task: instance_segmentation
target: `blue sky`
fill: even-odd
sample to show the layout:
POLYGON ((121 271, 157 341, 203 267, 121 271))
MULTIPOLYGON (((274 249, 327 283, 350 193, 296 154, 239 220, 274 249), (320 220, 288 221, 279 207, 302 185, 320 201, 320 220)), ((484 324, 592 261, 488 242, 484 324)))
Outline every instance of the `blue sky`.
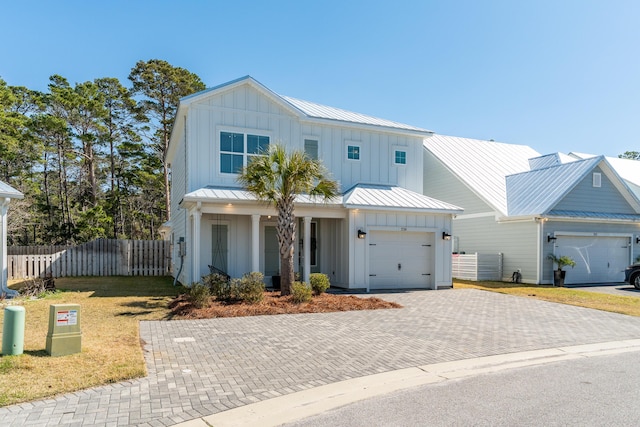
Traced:
POLYGON ((214 1, 177 0, 47 1, 5 1, 0 10, 0 75, 8 84, 46 91, 49 75, 60 74, 72 83, 115 76, 128 85, 127 75, 138 60, 162 59, 198 74, 208 88, 248 74, 280 94, 415 125, 443 134, 529 145, 541 153, 574 151, 615 156, 629 150, 640 151, 640 1, 605 0, 405 1, 330 1, 214 1))

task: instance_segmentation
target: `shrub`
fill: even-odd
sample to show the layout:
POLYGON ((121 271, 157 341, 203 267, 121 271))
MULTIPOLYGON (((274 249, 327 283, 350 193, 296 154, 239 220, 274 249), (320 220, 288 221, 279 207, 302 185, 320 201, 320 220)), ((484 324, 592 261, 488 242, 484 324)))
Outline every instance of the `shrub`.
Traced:
POLYGON ((323 293, 330 287, 330 283, 329 278, 326 274, 320 273, 311 273, 310 276, 310 284, 312 290, 315 295, 319 295, 323 293))
POLYGON ((217 274, 213 273, 203 277, 203 283, 210 288, 211 294, 216 297, 216 299, 224 301, 228 301, 234 298, 230 284, 230 282, 225 275, 217 274))
POLYGON ((199 283, 194 283, 191 287, 188 292, 189 299, 196 308, 202 308, 208 305, 210 298, 211 294, 209 286, 199 283))
POLYGON ((293 302, 298 304, 311 301, 312 297, 312 291, 310 287, 306 283, 297 281, 292 284, 292 291, 291 293, 293 302))
POLYGON ((232 281, 232 287, 236 292, 236 297, 241 300, 253 304, 258 303, 262 301, 264 297, 265 286, 263 280, 264 277, 262 273, 258 272, 246 273, 241 279, 236 279, 232 281))

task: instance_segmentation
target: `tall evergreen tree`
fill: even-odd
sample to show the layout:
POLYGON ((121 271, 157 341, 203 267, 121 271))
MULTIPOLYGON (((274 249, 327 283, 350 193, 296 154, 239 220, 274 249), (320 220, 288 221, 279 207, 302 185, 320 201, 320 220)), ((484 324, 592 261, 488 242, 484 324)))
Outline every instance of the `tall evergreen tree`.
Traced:
POLYGON ((139 61, 131 71, 129 77, 133 84, 133 93, 143 96, 140 105, 149 118, 152 132, 153 144, 161 163, 162 169, 164 197, 166 213, 165 219, 170 220, 170 194, 169 171, 165 158, 176 112, 180 98, 205 89, 205 86, 197 75, 179 67, 175 67, 163 60, 153 59, 147 61, 139 61))

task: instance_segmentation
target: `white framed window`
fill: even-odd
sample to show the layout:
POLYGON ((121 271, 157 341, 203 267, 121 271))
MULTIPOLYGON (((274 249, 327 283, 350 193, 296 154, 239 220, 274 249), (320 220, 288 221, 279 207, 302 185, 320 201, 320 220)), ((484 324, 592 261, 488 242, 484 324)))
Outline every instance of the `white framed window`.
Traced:
POLYGON ((360 145, 357 145, 352 143, 348 143, 346 147, 346 156, 347 160, 353 160, 357 161, 360 160, 361 153, 360 150, 360 145))
POLYGON ((592 181, 593 183, 593 187, 600 188, 601 186, 601 173, 595 172, 594 174, 593 172, 593 177, 592 181))
POLYGON ((407 163, 407 152, 404 150, 394 149, 394 164, 397 165, 406 165, 407 163))
POLYGON ((249 132, 220 131, 219 152, 220 150, 220 172, 227 174, 238 174, 247 163, 252 156, 260 155, 268 149, 271 137, 249 132))
POLYGON ((309 157, 310 158, 314 160, 318 160, 319 156, 318 147, 318 139, 306 138, 304 140, 304 151, 309 157))

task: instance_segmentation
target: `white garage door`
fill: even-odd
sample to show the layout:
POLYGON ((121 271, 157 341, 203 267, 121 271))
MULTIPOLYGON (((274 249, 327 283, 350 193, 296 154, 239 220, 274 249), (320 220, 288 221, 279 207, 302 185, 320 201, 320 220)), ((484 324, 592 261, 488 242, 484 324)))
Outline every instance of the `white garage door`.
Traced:
POLYGON ((431 288, 434 262, 434 253, 433 249, 434 233, 418 232, 401 232, 371 231, 369 249, 369 288, 374 289, 431 288))
POLYGON ((566 275, 565 283, 570 284, 593 283, 611 283, 624 281, 624 271, 630 260, 630 252, 629 237, 579 236, 558 236, 556 243, 556 255, 568 255, 576 261, 575 268, 565 267, 566 275))

